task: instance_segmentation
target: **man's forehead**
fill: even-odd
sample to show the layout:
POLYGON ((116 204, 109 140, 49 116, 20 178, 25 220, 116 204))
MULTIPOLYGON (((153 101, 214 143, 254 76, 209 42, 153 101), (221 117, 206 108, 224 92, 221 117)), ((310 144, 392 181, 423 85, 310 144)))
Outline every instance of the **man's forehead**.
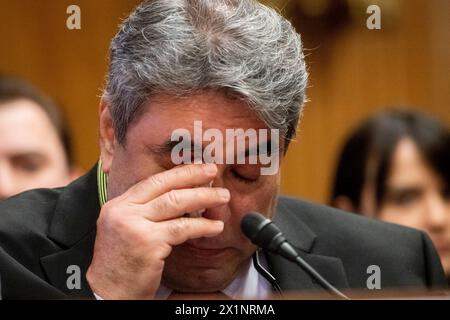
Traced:
POLYGON ((230 97, 221 91, 210 91, 203 91, 187 96, 178 97, 158 94, 150 97, 147 101, 144 107, 144 113, 151 115, 153 117, 168 117, 177 122, 184 122, 184 128, 192 128, 194 120, 202 121, 205 128, 216 128, 220 123, 225 127, 237 127, 233 124, 239 120, 241 128, 243 123, 249 123, 248 127, 266 127, 265 123, 259 117, 255 111, 243 100, 230 97))
POLYGON ((55 130, 44 113, 40 114, 38 108, 27 110, 26 106, 23 108, 17 108, 13 107, 9 109, 0 110, 0 150, 11 153, 45 152, 52 149, 59 144, 55 130))
POLYGON ((138 136, 153 144, 157 143, 160 144, 168 140, 173 132, 178 129, 186 129, 193 137, 195 128, 195 123, 201 122, 203 131, 214 129, 221 131, 224 136, 227 129, 243 129, 246 133, 248 129, 260 130, 258 129, 269 129, 267 125, 242 101, 234 99, 230 99, 220 93, 207 93, 194 95, 187 97, 178 97, 158 96, 148 99, 144 111, 135 124, 130 127, 130 131, 135 131, 133 135, 133 140, 138 136))

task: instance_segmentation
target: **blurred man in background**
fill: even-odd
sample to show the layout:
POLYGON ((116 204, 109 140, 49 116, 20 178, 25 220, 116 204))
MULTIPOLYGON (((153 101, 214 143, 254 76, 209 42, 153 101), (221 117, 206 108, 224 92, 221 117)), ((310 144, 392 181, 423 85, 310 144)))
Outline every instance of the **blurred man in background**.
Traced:
POLYGON ((332 193, 332 204, 338 208, 359 213, 386 221, 400 224, 426 231, 432 239, 438 251, 448 278, 450 278, 450 131, 439 121, 424 114, 412 111, 390 111, 375 116, 364 123, 347 140, 340 157, 332 193))
POLYGON ((67 125, 55 104, 31 85, 23 80, 6 76, 0 76, 0 200, 30 189, 45 187, 57 187, 65 185, 76 177, 76 170, 73 170, 71 143, 67 125))

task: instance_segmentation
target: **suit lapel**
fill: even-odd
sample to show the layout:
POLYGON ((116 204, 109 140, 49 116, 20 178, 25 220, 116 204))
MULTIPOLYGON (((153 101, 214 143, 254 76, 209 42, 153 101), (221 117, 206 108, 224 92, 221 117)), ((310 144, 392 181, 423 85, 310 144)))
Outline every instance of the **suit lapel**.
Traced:
MULTIPOLYGON (((300 256, 333 285, 339 288, 348 288, 348 283, 346 274, 342 262, 339 258, 321 254, 314 252, 314 245, 316 241, 320 241, 315 234, 301 219, 301 212, 295 212, 281 201, 279 201, 276 214, 274 221, 280 228, 291 243, 297 250, 300 256)), ((308 274, 295 264, 277 255, 266 253, 267 261, 271 270, 276 278, 278 283, 284 291, 306 291, 310 290, 319 291, 323 290, 308 274)))
POLYGON ((51 284, 59 289, 69 296, 82 298, 93 297, 91 290, 86 279, 86 273, 91 261, 93 250, 93 246, 95 239, 95 231, 92 231, 79 242, 70 248, 41 258, 40 261, 51 284), (80 288, 73 288, 69 285, 73 283, 71 280, 73 275, 78 277, 78 271, 80 278, 80 288), (76 270, 72 269, 73 267, 77 268, 76 270))
POLYGON ((76 297, 92 297, 92 293, 86 280, 86 272, 92 258, 95 239, 95 228, 100 209, 97 190, 96 165, 89 173, 74 182, 65 188, 58 201, 55 208, 55 213, 50 225, 48 236, 51 240, 60 245, 63 250, 57 252, 40 258, 40 261, 42 266, 51 284, 67 294, 76 297), (79 267, 81 279, 81 289, 69 289, 67 283, 68 278, 75 272, 70 272, 69 266, 79 267))

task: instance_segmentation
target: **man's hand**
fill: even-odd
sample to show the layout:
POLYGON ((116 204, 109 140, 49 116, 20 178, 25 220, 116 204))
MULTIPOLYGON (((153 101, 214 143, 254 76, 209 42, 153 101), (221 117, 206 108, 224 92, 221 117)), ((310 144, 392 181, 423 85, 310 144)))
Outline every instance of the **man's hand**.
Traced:
POLYGON ((202 188, 197 186, 206 184, 213 180, 217 173, 217 167, 213 163, 204 165, 188 165, 175 168, 155 175, 138 183, 120 196, 109 201, 102 207, 98 221, 93 259, 87 273, 87 279, 92 290, 103 299, 153 299, 160 283, 165 261, 173 247, 193 238, 216 236, 223 231, 224 225, 222 221, 216 221, 204 218, 193 218, 183 217, 184 213, 225 204, 230 200, 229 190, 221 188, 202 188))

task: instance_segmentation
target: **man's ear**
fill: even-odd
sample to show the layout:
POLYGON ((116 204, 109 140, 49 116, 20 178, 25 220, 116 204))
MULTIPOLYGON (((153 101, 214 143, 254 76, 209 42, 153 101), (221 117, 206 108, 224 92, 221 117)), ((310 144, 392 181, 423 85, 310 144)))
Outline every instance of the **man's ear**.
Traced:
POLYGON ((114 126, 108 103, 103 97, 100 102, 99 109, 99 128, 100 150, 101 151, 100 158, 102 162, 102 168, 105 173, 108 173, 111 167, 113 157, 117 142, 115 136, 114 126))

